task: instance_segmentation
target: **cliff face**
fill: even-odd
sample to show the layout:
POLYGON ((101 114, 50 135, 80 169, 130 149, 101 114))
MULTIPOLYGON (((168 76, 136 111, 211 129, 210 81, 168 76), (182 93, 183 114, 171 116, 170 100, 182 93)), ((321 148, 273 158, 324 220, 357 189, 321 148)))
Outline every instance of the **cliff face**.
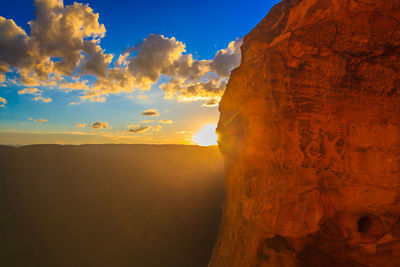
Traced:
POLYGON ((221 113, 218 129, 220 136, 220 148, 225 158, 225 179, 227 195, 220 235, 210 265, 214 267, 241 266, 400 266, 400 21, 400 2, 396 0, 285 0, 274 7, 255 29, 246 36, 243 43, 241 65, 233 71, 219 108, 221 113))

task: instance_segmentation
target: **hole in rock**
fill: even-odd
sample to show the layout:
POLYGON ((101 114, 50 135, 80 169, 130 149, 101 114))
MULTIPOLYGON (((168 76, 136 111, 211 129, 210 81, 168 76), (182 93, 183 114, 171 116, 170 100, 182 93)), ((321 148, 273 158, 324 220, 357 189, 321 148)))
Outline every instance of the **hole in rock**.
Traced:
POLYGON ((358 231, 361 233, 367 233, 370 228, 371 228, 372 224, 372 219, 368 216, 364 216, 360 218, 358 222, 358 231))

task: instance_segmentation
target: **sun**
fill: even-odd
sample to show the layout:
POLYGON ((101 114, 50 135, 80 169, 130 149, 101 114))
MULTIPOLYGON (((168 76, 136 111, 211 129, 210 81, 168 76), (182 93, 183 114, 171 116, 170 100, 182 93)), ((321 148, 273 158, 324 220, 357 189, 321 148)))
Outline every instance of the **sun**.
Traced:
POLYGON ((216 129, 217 125, 215 124, 208 124, 203 127, 195 134, 192 137, 193 142, 201 146, 204 146, 217 145, 217 141, 218 137, 216 133, 216 129))

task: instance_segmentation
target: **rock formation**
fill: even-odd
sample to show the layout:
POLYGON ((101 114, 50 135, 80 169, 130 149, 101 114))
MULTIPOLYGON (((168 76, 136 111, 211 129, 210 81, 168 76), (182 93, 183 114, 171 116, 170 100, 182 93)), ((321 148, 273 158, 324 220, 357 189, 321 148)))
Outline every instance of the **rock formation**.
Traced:
POLYGON ((210 263, 210 267, 287 266, 400 266, 400 25, 400 0, 284 0, 273 8, 257 27, 244 38, 241 65, 233 71, 220 105, 221 116, 218 127, 220 148, 225 158, 225 179, 227 195, 220 235, 210 263))

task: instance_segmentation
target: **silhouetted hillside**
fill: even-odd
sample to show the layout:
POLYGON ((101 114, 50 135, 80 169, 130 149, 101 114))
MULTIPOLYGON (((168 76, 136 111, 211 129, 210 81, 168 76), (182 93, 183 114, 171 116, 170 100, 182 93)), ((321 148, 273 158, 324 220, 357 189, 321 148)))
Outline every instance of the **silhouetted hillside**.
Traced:
POLYGON ((217 237, 224 191, 223 186, 223 161, 216 147, 207 147, 168 145, 90 145, 78 146, 34 145, 19 148, 0 146, 0 210, 1 214, 0 231, 0 266, 163 266, 184 267, 206 266, 210 258, 212 249, 217 237))

